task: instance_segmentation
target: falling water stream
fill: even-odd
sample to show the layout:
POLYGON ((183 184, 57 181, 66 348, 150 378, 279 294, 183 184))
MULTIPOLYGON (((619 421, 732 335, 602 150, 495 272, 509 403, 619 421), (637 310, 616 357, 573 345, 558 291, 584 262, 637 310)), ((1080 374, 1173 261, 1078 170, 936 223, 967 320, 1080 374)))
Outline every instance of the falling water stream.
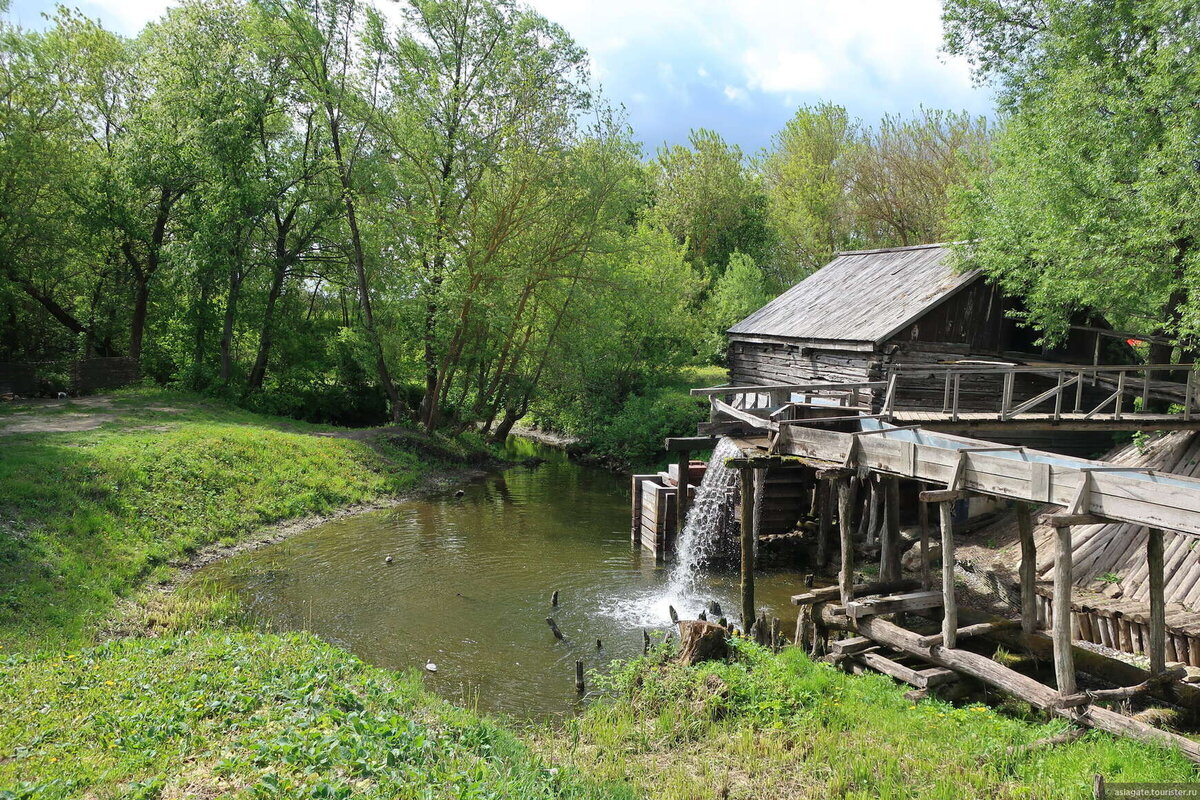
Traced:
MULTIPOLYGON (((438 665, 437 673, 423 672, 427 686, 450 699, 523 718, 569 713, 578 707, 572 668, 579 658, 592 670, 641 653, 643 629, 659 639, 670 629, 669 604, 684 618, 694 617, 708 600, 718 600, 732 620, 737 606, 737 575, 731 570, 697 568, 708 545, 698 529, 683 535, 688 554, 666 569, 630 543, 629 478, 568 460, 562 453, 513 439, 513 455, 544 457, 543 463, 497 471, 436 496, 413 499, 392 508, 330 522, 277 543, 215 563, 196 576, 239 591, 252 615, 264 627, 277 630, 309 630, 379 666, 401 669, 438 665), (557 642, 544 620, 552 615, 567 638, 557 642), (551 609, 549 597, 558 588, 560 605, 551 609)), ((785 628, 795 622, 788 600, 801 581, 796 573, 762 572, 756 583, 758 604, 782 616, 785 628)), ((704 489, 695 505, 697 524, 710 505, 704 489)), ((715 484, 724 466, 719 466, 705 482, 715 484)))

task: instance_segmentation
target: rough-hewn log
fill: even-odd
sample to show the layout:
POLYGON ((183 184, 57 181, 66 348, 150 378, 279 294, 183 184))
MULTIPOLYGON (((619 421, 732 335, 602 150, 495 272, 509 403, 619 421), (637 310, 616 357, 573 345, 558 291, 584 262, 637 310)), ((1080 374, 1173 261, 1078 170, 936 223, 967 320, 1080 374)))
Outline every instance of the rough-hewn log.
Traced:
POLYGON ((740 469, 741 491, 741 517, 740 550, 741 564, 740 579, 742 624, 748 630, 755 617, 754 588, 754 550, 755 538, 754 519, 755 493, 753 469, 744 465, 740 469))
POLYGON ((923 610, 939 606, 943 603, 942 593, 938 591, 920 592, 896 595, 889 595, 861 600, 852 600, 845 604, 846 613, 853 618, 909 611, 923 610))
POLYGON ((818 536, 816 560, 818 569, 827 566, 832 541, 835 483, 831 480, 819 480, 815 490, 818 494, 818 536))
POLYGON ((1037 627, 1036 592, 1037 566, 1036 545, 1033 532, 1032 515, 1028 504, 1017 502, 1016 515, 1021 551, 1020 576, 1021 619, 1022 629, 1026 633, 1033 633, 1037 627))
POLYGON ((880 566, 880 580, 889 581, 899 578, 901 570, 900 560, 901 550, 900 546, 899 497, 899 479, 893 476, 883 477, 884 507, 884 524, 881 537, 880 566))
POLYGON ((1148 532, 1147 545, 1147 554, 1150 608, 1148 653, 1150 661, 1150 670, 1152 674, 1162 673, 1165 669, 1166 658, 1165 639, 1164 554, 1164 538, 1162 530, 1150 528, 1148 532))
MULTIPOLYGON (((1078 669, 1103 680, 1120 685, 1138 684, 1146 680, 1151 674, 1136 666, 1080 647, 1073 647, 1073 658, 1078 669)), ((1049 636, 1041 632, 1026 634, 1016 628, 998 628, 984 637, 1012 649, 1020 649, 1047 660, 1052 658, 1053 645, 1049 636)), ((1150 695, 1200 713, 1200 686, 1185 683, 1155 684, 1149 691, 1150 695)), ((960 609, 960 619, 970 624, 1003 621, 1001 617, 973 609, 960 609)))
POLYGON ((852 517, 854 487, 852 478, 840 478, 838 484, 838 510, 841 560, 839 579, 840 595, 843 605, 853 599, 853 547, 852 517))
MULTIPOLYGON (((998 620, 994 622, 987 622, 961 627, 956 632, 956 639, 960 640, 966 638, 986 635, 1000 629, 1017 627, 1017 623, 1009 620, 998 620)), ((943 637, 941 633, 924 636, 921 636, 919 640, 922 646, 929 647, 942 644, 943 637)))
MULTIPOLYGON (((919 582, 911 579, 904 579, 891 582, 870 582, 852 585, 852 592, 853 596, 861 596, 899 592, 919 588, 919 582)), ((805 605, 837 599, 842 591, 840 585, 819 588, 805 593, 792 596, 791 601, 792 605, 805 605)))
POLYGON ((1073 580, 1072 563, 1072 533, 1069 524, 1055 527, 1056 537, 1056 547, 1052 620, 1052 634, 1056 680, 1060 694, 1065 696, 1075 693, 1076 687, 1070 622, 1071 616, 1071 593, 1073 580))
POLYGON ((942 633, 944 646, 950 648, 956 647, 957 611, 955 595, 955 544, 953 536, 952 509, 953 501, 946 500, 939 503, 941 538, 943 613, 942 633))
POLYGON ((909 653, 939 666, 958 671, 981 680, 1037 707, 1048 710, 1075 722, 1117 734, 1175 749, 1194 762, 1200 763, 1200 743, 1137 721, 1119 713, 1097 706, 1090 706, 1083 709, 1066 709, 1055 707, 1061 697, 1057 691, 995 662, 991 658, 968 651, 936 646, 931 648, 921 646, 917 634, 875 616, 853 622, 846 618, 833 615, 827 607, 822 607, 822 620, 827 626, 853 630, 889 647, 909 653))

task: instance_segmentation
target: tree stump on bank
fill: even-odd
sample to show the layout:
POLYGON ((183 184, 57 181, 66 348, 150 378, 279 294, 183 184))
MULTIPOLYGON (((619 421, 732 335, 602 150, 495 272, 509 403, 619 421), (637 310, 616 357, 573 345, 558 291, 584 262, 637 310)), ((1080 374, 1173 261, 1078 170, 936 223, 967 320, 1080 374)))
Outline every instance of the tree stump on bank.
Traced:
POLYGON ((729 630, 715 623, 698 620, 682 620, 678 622, 680 637, 679 661, 686 666, 709 660, 725 660, 729 654, 728 642, 729 630))

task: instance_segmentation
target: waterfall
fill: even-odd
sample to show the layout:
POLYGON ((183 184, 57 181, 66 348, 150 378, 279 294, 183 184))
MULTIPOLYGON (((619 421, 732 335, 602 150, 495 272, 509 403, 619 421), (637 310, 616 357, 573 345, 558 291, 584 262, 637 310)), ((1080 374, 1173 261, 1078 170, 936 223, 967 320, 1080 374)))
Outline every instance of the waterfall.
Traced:
POLYGON ((737 525, 734 519, 733 509, 739 492, 739 474, 737 469, 726 466, 727 460, 742 454, 731 438, 722 438, 715 448, 702 481, 690 506, 684 529, 676 542, 674 560, 670 574, 669 593, 677 596, 692 595, 698 588, 698 579, 704 566, 722 547, 729 548, 737 539, 737 525))

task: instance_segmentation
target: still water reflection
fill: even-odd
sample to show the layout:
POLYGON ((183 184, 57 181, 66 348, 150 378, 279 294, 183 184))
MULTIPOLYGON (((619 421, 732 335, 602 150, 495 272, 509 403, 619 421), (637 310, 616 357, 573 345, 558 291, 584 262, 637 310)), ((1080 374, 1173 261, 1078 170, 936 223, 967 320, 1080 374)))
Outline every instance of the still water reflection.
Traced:
MULTIPOLYGON (((309 630, 374 664, 399 670, 436 663, 437 673, 426 673, 426 685, 444 696, 488 710, 526 718, 565 713, 575 708, 574 661, 581 658, 591 670, 641 653, 643 628, 660 638, 669 627, 668 604, 674 604, 682 616, 694 618, 704 600, 717 598, 731 618, 737 607, 736 574, 713 573, 691 597, 669 596, 666 571, 630 544, 629 478, 573 462, 557 451, 539 450, 543 463, 506 469, 460 486, 465 493, 415 499, 393 508, 332 522, 273 545, 224 560, 204 569, 199 576, 235 588, 264 627, 309 630), (556 642, 544 620, 552 614, 567 639, 556 642), (559 608, 550 608, 550 594, 560 590, 559 608)), ((786 598, 799 589, 797 575, 780 572, 761 576, 757 582, 758 602, 783 617, 785 630, 795 621, 786 598)), ((529 455, 533 446, 520 440, 509 443, 515 453, 529 455)))

